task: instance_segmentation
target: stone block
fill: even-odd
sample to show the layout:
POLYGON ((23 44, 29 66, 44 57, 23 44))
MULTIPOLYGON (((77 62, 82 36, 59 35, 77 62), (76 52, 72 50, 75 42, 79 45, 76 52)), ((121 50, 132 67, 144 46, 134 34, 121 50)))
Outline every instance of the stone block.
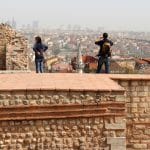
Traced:
POLYGON ((148 108, 148 103, 138 103, 138 107, 141 108, 141 107, 148 108))
POLYGON ((144 91, 144 87, 140 86, 137 86, 136 89, 137 92, 143 92, 144 91))
POLYGON ((129 84, 128 81, 121 81, 120 85, 121 83, 121 86, 126 87, 128 87, 129 84))
POLYGON ((150 129, 145 129, 145 133, 146 135, 150 135, 150 129))
POLYGON ((115 146, 123 146, 121 147, 126 146, 126 138, 124 137, 114 137, 116 138, 112 137, 107 137, 107 144, 109 144, 115 146))
POLYGON ((148 92, 138 92, 137 96, 141 97, 145 97, 148 96, 148 92))
POLYGON ((137 109, 138 105, 137 103, 136 103, 131 103, 131 107, 136 107, 137 109))
POLYGON ((138 86, 139 84, 139 82, 137 81, 132 81, 131 84, 131 86, 138 86))
POLYGON ((148 81, 147 80, 146 85, 150 86, 150 81, 148 81))
POLYGON ((135 128, 138 129, 145 129, 147 127, 144 125, 135 125, 135 128))
POLYGON ((136 87, 135 86, 131 86, 129 89, 130 92, 132 92, 136 91, 136 87))
POLYGON ((121 124, 119 123, 125 123, 126 121, 127 120, 123 117, 115 117, 115 123, 121 124))
POLYGON ((111 148, 111 150, 126 150, 126 146, 124 146, 112 145, 111 148))
POLYGON ((136 97, 138 96, 138 92, 133 92, 129 93, 129 96, 136 97))
POLYGON ((136 149, 147 149, 147 144, 133 144, 133 148, 136 149))
POLYGON ((125 130, 126 128, 126 123, 124 122, 120 123, 114 123, 108 124, 110 123, 105 123, 105 129, 110 130, 125 130))
POLYGON ((125 96, 123 95, 119 95, 117 96, 116 97, 116 101, 119 102, 125 102, 126 100, 125 101, 125 96))
POLYGON ((144 92, 149 92, 149 87, 148 86, 144 86, 144 92))

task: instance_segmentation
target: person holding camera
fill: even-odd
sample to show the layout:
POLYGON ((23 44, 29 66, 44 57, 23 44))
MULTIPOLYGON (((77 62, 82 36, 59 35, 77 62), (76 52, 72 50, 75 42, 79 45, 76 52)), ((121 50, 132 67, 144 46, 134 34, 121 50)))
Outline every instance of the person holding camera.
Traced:
POLYGON ((112 41, 108 39, 108 33, 104 33, 102 39, 99 40, 95 42, 95 44, 101 47, 100 48, 98 55, 96 55, 100 58, 98 58, 98 62, 97 73, 101 73, 102 71, 102 67, 104 63, 105 67, 105 73, 109 74, 110 72, 110 65, 111 49, 112 45, 113 47, 113 43, 112 41))

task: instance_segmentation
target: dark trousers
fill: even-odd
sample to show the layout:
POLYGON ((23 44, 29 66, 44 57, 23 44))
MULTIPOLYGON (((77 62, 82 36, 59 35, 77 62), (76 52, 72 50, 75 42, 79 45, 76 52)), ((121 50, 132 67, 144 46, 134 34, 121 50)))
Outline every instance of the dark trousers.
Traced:
POLYGON ((109 74, 110 72, 110 58, 108 57, 99 57, 98 64, 97 73, 101 73, 102 71, 102 67, 104 63, 105 66, 105 73, 109 74))
POLYGON ((44 59, 35 59, 36 71, 36 73, 43 73, 44 71, 44 59))

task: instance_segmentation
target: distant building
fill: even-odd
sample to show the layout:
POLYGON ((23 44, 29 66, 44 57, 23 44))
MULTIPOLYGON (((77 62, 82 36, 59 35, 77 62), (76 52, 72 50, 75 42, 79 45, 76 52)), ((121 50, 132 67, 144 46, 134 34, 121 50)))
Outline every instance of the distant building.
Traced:
POLYGON ((11 25, 13 29, 16 29, 17 28, 17 24, 14 18, 13 17, 11 25))
POLYGON ((32 29, 35 30, 39 29, 39 22, 37 21, 33 21, 32 25, 32 29))

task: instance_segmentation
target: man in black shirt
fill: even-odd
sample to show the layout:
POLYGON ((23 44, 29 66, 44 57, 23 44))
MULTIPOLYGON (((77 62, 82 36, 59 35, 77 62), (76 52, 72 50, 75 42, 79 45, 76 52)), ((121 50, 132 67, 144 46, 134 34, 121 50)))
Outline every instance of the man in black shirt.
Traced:
POLYGON ((106 33, 103 34, 103 39, 95 42, 96 45, 100 46, 100 48, 99 52, 97 56, 99 57, 98 64, 97 73, 101 73, 101 70, 104 63, 105 65, 105 73, 110 73, 110 63, 111 51, 110 49, 112 45, 113 47, 113 43, 112 41, 108 39, 108 34, 106 33))

